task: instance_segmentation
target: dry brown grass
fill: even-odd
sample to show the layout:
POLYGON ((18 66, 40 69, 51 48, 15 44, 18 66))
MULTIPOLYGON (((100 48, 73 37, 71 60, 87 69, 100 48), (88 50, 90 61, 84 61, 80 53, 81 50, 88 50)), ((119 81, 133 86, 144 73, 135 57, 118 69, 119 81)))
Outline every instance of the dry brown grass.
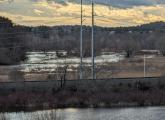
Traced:
MULTIPOLYGON (((106 63, 106 65, 97 66, 101 68, 100 70, 97 70, 97 78, 117 78, 142 77, 144 76, 143 68, 144 68, 143 58, 140 58, 136 56, 133 58, 131 58, 123 60, 117 63, 106 63)), ((154 77, 165 76, 165 57, 159 56, 157 56, 153 58, 147 58, 146 61, 146 76, 149 77, 154 77)), ((29 81, 34 80, 45 80, 56 79, 60 79, 60 74, 48 73, 43 72, 41 73, 36 73, 30 72, 32 73, 25 73, 24 76, 25 80, 29 81)), ((11 69, 9 66, 0 66, 0 81, 5 82, 3 81, 8 81, 10 80, 9 73, 11 69)), ((78 69, 77 71, 69 72, 67 72, 66 80, 67 79, 77 79, 78 77, 78 69)), ((91 74, 91 70, 89 66, 85 71, 84 69, 84 74, 85 78, 90 78, 91 74)))

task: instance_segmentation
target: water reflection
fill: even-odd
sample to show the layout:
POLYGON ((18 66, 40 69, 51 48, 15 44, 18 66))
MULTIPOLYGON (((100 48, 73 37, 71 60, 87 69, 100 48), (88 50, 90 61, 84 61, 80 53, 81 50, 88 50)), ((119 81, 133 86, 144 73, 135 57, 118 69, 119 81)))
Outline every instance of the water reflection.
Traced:
POLYGON ((53 110, 41 111, 26 113, 22 112, 16 113, 4 113, 0 115, 1 116, 0 120, 2 119, 3 120, 164 120, 165 118, 165 107, 148 107, 144 108, 130 108, 112 109, 61 109, 53 110))

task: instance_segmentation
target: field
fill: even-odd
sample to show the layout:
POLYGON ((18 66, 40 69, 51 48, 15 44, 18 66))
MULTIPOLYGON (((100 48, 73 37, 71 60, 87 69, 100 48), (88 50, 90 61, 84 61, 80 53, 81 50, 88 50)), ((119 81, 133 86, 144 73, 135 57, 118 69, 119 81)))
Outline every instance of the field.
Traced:
MULTIPOLYGON (((113 73, 111 77, 115 78, 119 78, 136 77, 144 77, 144 60, 143 56, 135 56, 132 58, 126 58, 123 60, 117 63, 113 63, 109 64, 109 68, 113 68, 112 71, 113 73)), ((145 59, 145 77, 157 77, 164 76, 165 74, 165 57, 159 56, 153 56, 151 57, 147 56, 149 57, 145 59)), ((103 75, 104 76, 107 74, 103 75)), ((106 67, 108 67, 107 65, 106 67)))
MULTIPOLYGON (((28 52, 27 55, 27 60, 18 65, 6 66, 0 66, 0 80, 1 82, 10 81, 19 81, 26 80, 24 81, 41 80, 51 80, 58 79, 58 80, 65 75, 66 79, 70 80, 71 79, 78 79, 79 77, 79 61, 80 61, 78 57, 66 57, 64 52, 64 56, 60 58, 57 57, 55 52, 28 52), (67 68, 65 67, 68 66, 67 68), (66 69, 66 74, 65 72, 66 69)), ((142 55, 136 55, 130 58, 126 58, 124 57, 124 53, 103 53, 102 55, 98 56, 95 58, 96 76, 98 79, 101 78, 119 78, 140 77, 144 77, 144 56, 142 55)), ((157 77, 164 76, 165 74, 165 57, 164 57, 160 55, 146 55, 145 60, 145 76, 148 77, 157 77)), ((83 75, 84 79, 90 79, 91 77, 91 58, 84 58, 83 61, 83 75)))

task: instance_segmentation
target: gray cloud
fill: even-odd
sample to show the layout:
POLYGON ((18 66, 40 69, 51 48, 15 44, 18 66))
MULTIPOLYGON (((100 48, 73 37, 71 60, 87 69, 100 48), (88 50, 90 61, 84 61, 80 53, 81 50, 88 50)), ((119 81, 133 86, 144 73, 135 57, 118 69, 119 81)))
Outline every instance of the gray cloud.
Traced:
MULTIPOLYGON (((165 0, 83 0, 83 4, 91 4, 91 1, 93 1, 100 4, 106 5, 110 5, 114 7, 124 8, 128 8, 136 6, 147 6, 161 4, 165 4, 165 0)), ((47 2, 51 4, 53 2, 55 2, 63 5, 67 5, 67 2, 75 3, 76 4, 80 4, 80 0, 46 0, 47 2)), ((28 1, 35 2, 39 2, 42 0, 26 0, 28 1)), ((7 1, 11 2, 15 0, 0 0, 1 1, 7 1)))
POLYGON ((110 1, 108 3, 112 5, 112 6, 119 7, 126 7, 141 6, 145 6, 154 5, 161 4, 165 4, 165 0, 103 0, 106 1, 110 1))
MULTIPOLYGON (((154 5, 161 4, 165 4, 165 0, 93 0, 95 2, 100 4, 109 5, 116 7, 127 8, 127 7, 140 6, 145 6, 154 5)), ((65 4, 68 2, 70 2, 80 4, 80 0, 46 0, 49 1, 54 1, 58 3, 65 4)), ((90 4, 92 0, 87 0, 83 0, 83 4, 90 4)))
POLYGON ((49 3, 51 3, 52 1, 56 1, 55 2, 63 5, 67 5, 67 0, 45 0, 49 3))
POLYGON ((10 3, 11 3, 15 0, 0 0, 0 2, 6 2, 6 1, 10 3))

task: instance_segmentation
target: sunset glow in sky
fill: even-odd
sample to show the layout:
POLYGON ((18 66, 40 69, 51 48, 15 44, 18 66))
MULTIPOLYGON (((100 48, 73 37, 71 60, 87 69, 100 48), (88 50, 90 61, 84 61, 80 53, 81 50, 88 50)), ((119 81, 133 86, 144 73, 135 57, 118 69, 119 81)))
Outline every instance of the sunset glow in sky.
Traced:
MULTIPOLYGON (((44 25, 50 26, 59 25, 75 25, 75 24, 79 25, 80 23, 80 0, 0 0, 0 15, 3 16, 10 18, 13 22, 17 24, 33 26, 44 25)), ((112 27, 121 26, 132 26, 151 22, 160 21, 165 21, 165 0, 93 0, 93 1, 98 4, 95 4, 95 24, 101 26, 114 26, 112 27)), ((91 23, 91 1, 89 0, 83 0, 83 12, 84 20, 83 24, 86 25, 90 25, 91 23)))

